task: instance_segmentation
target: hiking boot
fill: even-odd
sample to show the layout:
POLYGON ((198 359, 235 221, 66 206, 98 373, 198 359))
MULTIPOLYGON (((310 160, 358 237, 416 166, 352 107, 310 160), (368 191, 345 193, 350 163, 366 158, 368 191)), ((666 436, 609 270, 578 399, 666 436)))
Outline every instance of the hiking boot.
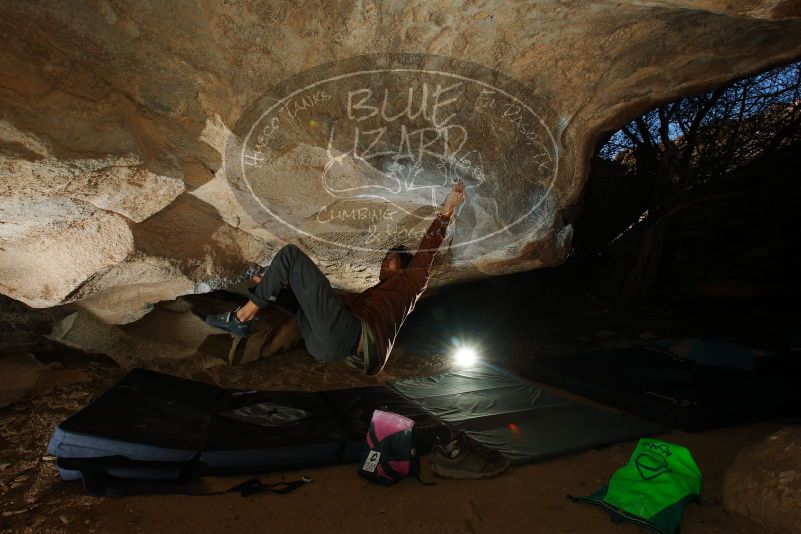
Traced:
POLYGON ((436 443, 431 455, 431 469, 435 475, 442 478, 461 479, 476 479, 493 477, 505 471, 510 466, 510 460, 499 452, 484 446, 472 439, 460 434, 459 438, 447 444, 436 443))
POLYGON ((218 314, 210 314, 206 316, 205 321, 210 324, 218 328, 225 330, 238 337, 247 337, 251 331, 251 321, 240 321, 236 316, 236 312, 239 308, 234 310, 218 314))

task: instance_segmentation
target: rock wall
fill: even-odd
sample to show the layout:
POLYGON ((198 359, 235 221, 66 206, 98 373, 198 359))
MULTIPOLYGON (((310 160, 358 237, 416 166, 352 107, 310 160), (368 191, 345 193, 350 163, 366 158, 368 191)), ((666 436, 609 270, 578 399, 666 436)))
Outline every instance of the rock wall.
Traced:
POLYGON ((375 282, 382 248, 401 240, 412 246, 455 177, 469 182, 469 202, 458 215, 439 260, 432 285, 559 264, 569 249, 572 229, 562 213, 579 200, 595 137, 651 105, 789 60, 801 54, 801 4, 795 0, 566 2, 448 1, 306 1, 22 1, 7 0, 0 10, 0 292, 37 308, 75 301, 108 322, 125 324, 142 316, 156 302, 216 288, 241 275, 251 262, 267 263, 282 243, 296 242, 314 257, 337 285, 356 291, 375 282), (384 89, 393 95, 393 111, 408 97, 453 86, 455 99, 439 94, 449 120, 438 120, 435 108, 416 116, 354 115, 377 107, 384 89), (386 127, 387 136, 362 137, 350 150, 345 140, 386 127), (270 105, 283 102, 280 129, 269 118, 270 105), (357 101, 369 89, 373 99, 357 101))
POLYGON ((726 473, 723 486, 725 507, 728 511, 746 516, 769 531, 778 534, 801 534, 801 463, 798 459, 798 455, 801 450, 801 430, 793 427, 787 427, 769 436, 764 440, 753 446, 743 450, 726 473))

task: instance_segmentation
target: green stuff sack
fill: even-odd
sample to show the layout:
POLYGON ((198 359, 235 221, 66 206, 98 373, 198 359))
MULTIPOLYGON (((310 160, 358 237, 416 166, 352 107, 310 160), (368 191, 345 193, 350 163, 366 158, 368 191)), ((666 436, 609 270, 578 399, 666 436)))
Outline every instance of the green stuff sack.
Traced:
POLYGON ((701 474, 688 449, 679 445, 652 439, 641 439, 626 465, 615 472, 606 486, 587 497, 572 499, 576 501, 600 505, 609 511, 614 522, 631 521, 661 534, 675 534, 679 531, 685 505, 691 502, 700 502, 701 474))

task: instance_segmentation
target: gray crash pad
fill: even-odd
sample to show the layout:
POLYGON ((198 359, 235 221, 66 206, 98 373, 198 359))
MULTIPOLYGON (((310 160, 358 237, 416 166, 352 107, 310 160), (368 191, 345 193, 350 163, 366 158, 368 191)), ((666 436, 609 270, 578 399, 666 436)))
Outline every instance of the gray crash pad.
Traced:
POLYGON ((510 458, 513 464, 522 464, 550 457, 664 432, 668 428, 637 417, 592 406, 565 398, 548 391, 535 384, 496 367, 484 364, 470 369, 457 370, 440 375, 395 381, 389 384, 401 394, 420 405, 425 411, 459 429, 478 442, 498 450, 510 458))

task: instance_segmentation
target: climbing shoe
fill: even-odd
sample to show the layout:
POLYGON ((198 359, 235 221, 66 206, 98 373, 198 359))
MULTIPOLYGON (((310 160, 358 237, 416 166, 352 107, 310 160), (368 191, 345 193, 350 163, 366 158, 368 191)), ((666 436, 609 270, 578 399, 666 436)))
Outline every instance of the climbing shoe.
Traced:
POLYGON ((238 337, 247 337, 251 331, 251 321, 241 321, 235 316, 238 309, 218 314, 210 314, 206 316, 205 321, 210 324, 218 328, 225 330, 238 337))
POLYGON ((476 479, 493 477, 505 471, 510 466, 510 460, 499 452, 484 446, 460 433, 457 439, 445 444, 438 441, 433 448, 430 460, 432 472, 438 477, 456 479, 476 479))

